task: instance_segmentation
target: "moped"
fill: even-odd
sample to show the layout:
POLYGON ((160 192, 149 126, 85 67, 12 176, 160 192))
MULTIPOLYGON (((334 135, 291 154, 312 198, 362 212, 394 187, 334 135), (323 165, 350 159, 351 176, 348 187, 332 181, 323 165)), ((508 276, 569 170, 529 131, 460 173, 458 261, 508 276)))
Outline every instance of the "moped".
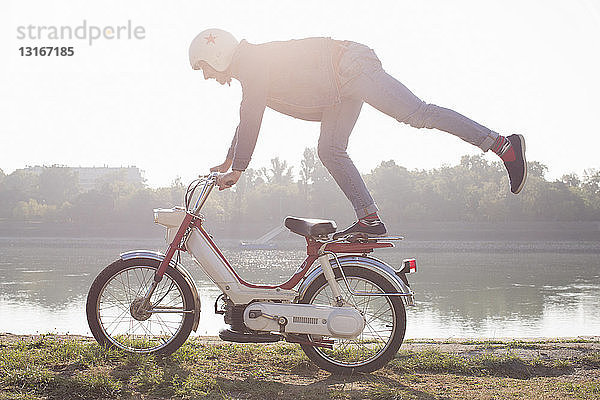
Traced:
POLYGON ((101 345, 114 346, 128 352, 169 354, 177 350, 198 327, 201 308, 198 291, 192 277, 180 262, 180 252, 188 252, 221 292, 215 303, 215 312, 222 315, 230 328, 219 332, 222 340, 243 343, 270 343, 282 340, 299 344, 308 357, 321 368, 336 374, 351 374, 357 372, 370 372, 380 368, 393 358, 403 341, 406 325, 405 305, 414 305, 414 296, 405 274, 416 272, 416 259, 406 259, 398 269, 367 255, 378 248, 387 248, 402 237, 369 237, 352 235, 334 240, 330 237, 336 230, 335 222, 330 220, 287 217, 284 222, 287 229, 306 238, 307 256, 290 279, 283 284, 261 285, 247 282, 239 276, 204 228, 205 218, 200 212, 218 179, 219 173, 211 173, 191 182, 185 196, 185 207, 154 210, 154 221, 166 227, 166 253, 143 250, 125 252, 98 275, 89 289, 86 307, 88 323, 95 338, 101 345))

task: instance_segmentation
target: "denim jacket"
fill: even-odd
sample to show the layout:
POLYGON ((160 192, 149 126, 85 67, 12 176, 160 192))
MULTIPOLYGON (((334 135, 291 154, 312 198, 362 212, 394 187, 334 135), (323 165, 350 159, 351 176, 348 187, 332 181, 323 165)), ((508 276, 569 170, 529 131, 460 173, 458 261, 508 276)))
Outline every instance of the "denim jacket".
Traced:
POLYGON ((336 71, 337 62, 341 51, 340 43, 330 38, 309 38, 305 39, 273 42, 255 45, 242 40, 235 51, 230 68, 232 76, 241 82, 243 94, 240 110, 240 121, 235 133, 227 158, 233 159, 233 169, 245 170, 249 164, 257 139, 265 107, 271 108, 279 112, 298 118, 311 121, 320 121, 323 109, 340 102, 339 80, 336 71))

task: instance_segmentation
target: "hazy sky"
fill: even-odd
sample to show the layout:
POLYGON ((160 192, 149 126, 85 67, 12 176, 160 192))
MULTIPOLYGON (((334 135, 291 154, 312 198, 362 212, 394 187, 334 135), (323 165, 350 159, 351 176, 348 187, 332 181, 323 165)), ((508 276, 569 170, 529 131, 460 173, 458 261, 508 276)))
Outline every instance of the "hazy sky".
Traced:
MULTIPOLYGON (((306 1, 139 1, 10 1, 3 1, 0 17, 0 91, 0 167, 6 174, 27 165, 110 166, 139 166, 152 186, 167 185, 179 176, 185 181, 223 161, 237 123, 241 90, 236 81, 229 87, 203 80, 202 73, 190 70, 187 53, 190 40, 202 29, 217 26, 253 43, 321 35, 361 42, 375 49, 385 68, 425 101, 456 110, 500 133, 523 133, 527 139, 528 158, 548 165, 551 179, 572 171, 581 174, 584 168, 600 168, 600 130, 597 126, 600 112, 600 4, 599 0, 435 1, 306 1), (97 40, 91 45, 85 40, 18 39, 18 26, 81 26, 85 19, 87 26, 114 27, 130 24, 144 28, 144 39, 97 40), (22 46, 74 46, 73 57, 23 57, 18 50, 22 46)), ((361 172, 368 172, 382 160, 392 159, 408 168, 428 168, 457 163, 463 154, 477 154, 479 150, 448 134, 439 131, 415 129, 365 106, 350 140, 349 152, 361 172)), ((302 121, 267 110, 251 167, 260 168, 276 155, 298 166, 305 146, 316 147, 320 125, 302 121)))

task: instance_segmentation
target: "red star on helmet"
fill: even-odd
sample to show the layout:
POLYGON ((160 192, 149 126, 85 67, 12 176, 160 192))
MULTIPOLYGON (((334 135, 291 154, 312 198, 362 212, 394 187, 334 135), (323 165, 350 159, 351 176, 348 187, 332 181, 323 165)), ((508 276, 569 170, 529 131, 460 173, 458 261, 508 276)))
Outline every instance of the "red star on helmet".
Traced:
POLYGON ((206 44, 211 44, 209 43, 215 44, 215 42, 216 36, 214 36, 211 34, 213 33, 209 34, 210 35, 204 38, 207 40, 206 44))

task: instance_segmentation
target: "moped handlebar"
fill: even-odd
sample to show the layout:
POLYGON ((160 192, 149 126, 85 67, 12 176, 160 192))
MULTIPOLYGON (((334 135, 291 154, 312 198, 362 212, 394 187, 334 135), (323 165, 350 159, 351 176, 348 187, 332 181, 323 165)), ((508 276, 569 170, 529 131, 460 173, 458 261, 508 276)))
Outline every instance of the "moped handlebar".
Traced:
POLYGON ((192 188, 192 183, 188 189, 188 195, 191 190, 193 196, 193 192, 197 189, 199 185, 204 184, 193 208, 187 210, 195 215, 199 215, 199 212, 205 203, 210 193, 216 184, 219 177, 222 174, 218 172, 212 172, 207 175, 200 175, 197 184, 192 188))
MULTIPOLYGON (((226 174, 219 172, 211 172, 210 174, 206 175, 200 175, 199 178, 202 179, 213 179, 216 181, 218 181, 219 177, 220 177, 226 174)), ((236 181, 230 180, 224 183, 228 187, 234 186, 235 182, 236 181)))
POLYGON ((205 175, 199 175, 198 178, 202 179, 200 180, 205 180, 212 179, 216 180, 216 177, 217 179, 219 175, 223 175, 222 173, 218 172, 210 172, 209 174, 205 175))

